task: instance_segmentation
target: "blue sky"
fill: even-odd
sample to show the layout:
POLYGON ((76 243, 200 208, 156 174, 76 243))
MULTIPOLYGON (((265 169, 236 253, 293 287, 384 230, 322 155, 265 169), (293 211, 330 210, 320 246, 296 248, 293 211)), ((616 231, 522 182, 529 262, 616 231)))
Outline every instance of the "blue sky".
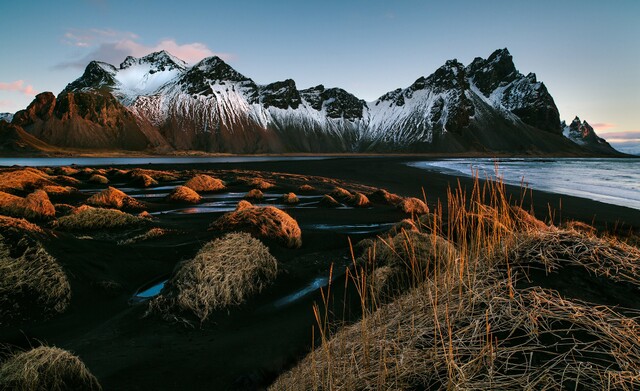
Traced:
POLYGON ((261 84, 292 77, 300 89, 319 84, 341 87, 366 100, 373 100, 388 91, 409 85, 420 76, 430 74, 448 59, 456 58, 467 65, 476 56, 486 57, 495 49, 507 47, 513 56, 517 68, 523 73, 535 72, 554 97, 563 119, 571 120, 576 114, 591 123, 599 133, 610 139, 640 143, 640 0, 599 1, 544 0, 540 1, 385 1, 367 0, 310 2, 306 1, 145 1, 73 0, 57 2, 45 1, 3 3, 0 32, 4 38, 0 66, 0 112, 12 112, 25 107, 37 92, 52 91, 57 94, 69 82, 78 77, 89 60, 98 59, 118 64, 128 55, 140 56, 163 48, 190 62, 212 54, 220 55, 239 71, 261 84))

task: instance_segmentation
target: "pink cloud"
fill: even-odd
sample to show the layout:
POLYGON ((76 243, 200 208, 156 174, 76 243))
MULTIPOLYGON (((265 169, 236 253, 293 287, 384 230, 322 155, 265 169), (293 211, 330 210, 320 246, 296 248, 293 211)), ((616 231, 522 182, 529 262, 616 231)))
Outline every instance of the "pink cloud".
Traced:
POLYGON ((84 68, 90 61, 95 60, 101 61, 116 65, 123 61, 127 56, 141 57, 150 53, 165 50, 175 56, 189 63, 194 63, 204 58, 216 55, 225 60, 233 59, 233 55, 226 53, 217 53, 210 49, 206 44, 198 42, 185 43, 181 44, 170 38, 164 39, 152 45, 147 45, 140 42, 140 38, 137 34, 109 29, 92 29, 84 30, 70 29, 64 35, 62 42, 68 45, 90 51, 76 60, 58 64, 54 68, 84 68))
POLYGON ((32 85, 25 85, 24 80, 15 80, 17 81, 6 83, 0 81, 0 91, 11 91, 20 92, 28 96, 32 96, 36 94, 36 92, 32 86, 32 85))
POLYGON ((597 130, 606 130, 611 129, 616 127, 617 125, 613 123, 594 123, 590 125, 597 130))
POLYGON ((607 133, 603 133, 602 136, 606 138, 609 141, 615 142, 634 141, 640 141, 640 130, 633 130, 635 131, 612 132, 607 133))

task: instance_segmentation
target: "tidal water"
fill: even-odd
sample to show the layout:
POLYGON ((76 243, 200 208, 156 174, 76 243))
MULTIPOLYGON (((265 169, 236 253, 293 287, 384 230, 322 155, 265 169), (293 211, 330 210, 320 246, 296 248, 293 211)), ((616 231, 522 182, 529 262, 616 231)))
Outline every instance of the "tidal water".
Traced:
POLYGON ((452 159, 407 163, 412 166, 447 174, 472 176, 476 171, 480 178, 494 178, 498 175, 503 177, 506 183, 518 185, 524 182, 531 189, 551 192, 590 199, 606 203, 628 207, 640 210, 640 158, 611 159, 603 158, 525 158, 497 159, 482 158, 466 159, 452 159))

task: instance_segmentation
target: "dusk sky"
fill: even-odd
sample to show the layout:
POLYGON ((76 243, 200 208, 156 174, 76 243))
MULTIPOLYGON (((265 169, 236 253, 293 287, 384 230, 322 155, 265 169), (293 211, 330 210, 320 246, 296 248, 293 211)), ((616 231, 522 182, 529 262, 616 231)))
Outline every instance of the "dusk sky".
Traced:
POLYGON ((517 68, 523 73, 535 72, 554 97, 562 118, 569 121, 577 115, 591 123, 601 135, 613 142, 627 140, 640 147, 640 0, 598 1, 401 1, 221 1, 209 2, 76 0, 59 2, 46 1, 4 2, 2 8, 3 55, 0 64, 0 112, 14 112, 25 107, 37 92, 51 91, 56 94, 81 74, 88 61, 95 59, 118 65, 127 55, 142 56, 162 48, 192 64, 209 55, 219 55, 240 72, 262 84, 292 77, 300 89, 323 83, 327 87, 341 87, 361 98, 370 101, 395 88, 408 86, 420 76, 430 74, 448 59, 455 58, 467 65, 475 56, 488 57, 495 49, 507 47, 513 56, 517 68))

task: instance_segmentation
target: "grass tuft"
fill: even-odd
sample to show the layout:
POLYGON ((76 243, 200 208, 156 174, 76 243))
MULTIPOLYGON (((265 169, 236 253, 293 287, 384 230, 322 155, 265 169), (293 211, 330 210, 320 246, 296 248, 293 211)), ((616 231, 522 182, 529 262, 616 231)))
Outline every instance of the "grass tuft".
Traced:
POLYGON ((259 238, 274 240, 290 248, 298 248, 302 245, 301 231, 296 221, 285 212, 274 207, 267 206, 265 207, 255 207, 245 208, 230 212, 225 214, 212 223, 210 229, 223 232, 236 231, 248 232, 259 238))
POLYGON ((152 300, 149 305, 149 312, 160 314, 166 319, 178 319, 185 313, 193 315, 201 321, 205 321, 213 311, 242 304, 250 297, 260 292, 274 281, 277 274, 277 261, 269 252, 267 247, 247 233, 230 233, 203 246, 193 259, 180 264, 159 296, 152 300))
POLYGON ((99 383, 78 357, 61 348, 41 346, 28 351, 18 353, 11 357, 0 365, 0 390, 41 390, 58 391, 77 390, 98 391, 102 389, 99 383))

